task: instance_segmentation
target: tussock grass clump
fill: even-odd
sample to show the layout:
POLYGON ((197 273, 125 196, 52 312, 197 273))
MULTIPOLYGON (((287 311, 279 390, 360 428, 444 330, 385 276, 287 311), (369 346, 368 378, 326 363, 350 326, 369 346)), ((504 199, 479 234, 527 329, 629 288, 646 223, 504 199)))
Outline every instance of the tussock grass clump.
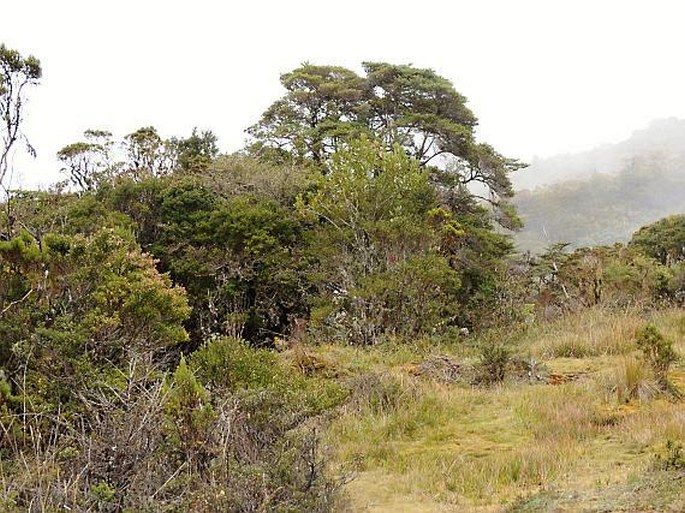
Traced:
POLYGON ((375 373, 369 372, 354 377, 347 383, 350 391, 350 401, 347 405, 361 414, 368 413, 378 415, 390 414, 400 408, 403 404, 411 401, 416 392, 412 382, 387 373, 375 373))
POLYGON ((611 392, 615 394, 616 398, 619 403, 627 403, 633 400, 645 401, 652 398, 659 392, 657 383, 654 381, 652 373, 645 361, 635 357, 626 357, 618 366, 613 373, 608 379, 608 385, 611 392))

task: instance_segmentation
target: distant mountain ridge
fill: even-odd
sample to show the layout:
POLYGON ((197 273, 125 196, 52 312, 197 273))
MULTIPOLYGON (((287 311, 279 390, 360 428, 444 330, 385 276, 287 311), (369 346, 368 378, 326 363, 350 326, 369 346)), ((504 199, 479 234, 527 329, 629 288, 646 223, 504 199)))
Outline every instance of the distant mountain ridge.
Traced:
MULTIPOLYGON (((612 244, 618 241, 627 241, 637 229, 668 215, 685 213, 685 121, 672 118, 653 122, 647 129, 636 131, 628 140, 612 145, 604 145, 588 152, 559 156, 537 162, 532 168, 533 173, 544 173, 544 180, 532 173, 528 187, 534 190, 519 190, 514 200, 526 227, 515 237, 520 250, 540 251, 555 242, 569 242, 574 247, 612 244)), ((523 187, 520 179, 516 187, 523 187)))
POLYGON ((635 131, 629 139, 615 144, 605 144, 588 151, 571 154, 562 154, 547 158, 534 160, 528 167, 512 176, 512 181, 516 190, 533 190, 538 187, 551 185, 565 181, 591 178, 594 174, 616 173, 622 169, 635 157, 644 157, 650 154, 667 154, 673 156, 685 156, 685 120, 674 118, 654 120, 647 128, 635 131))

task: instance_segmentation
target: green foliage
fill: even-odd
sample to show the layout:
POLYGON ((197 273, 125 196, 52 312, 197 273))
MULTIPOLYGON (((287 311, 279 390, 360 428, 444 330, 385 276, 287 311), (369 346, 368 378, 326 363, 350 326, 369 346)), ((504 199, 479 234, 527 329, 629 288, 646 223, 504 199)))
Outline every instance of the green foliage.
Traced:
POLYGON ((0 149, 0 193, 6 193, 8 186, 6 179, 10 164, 10 153, 17 142, 23 140, 29 153, 35 156, 35 151, 21 131, 23 121, 25 113, 26 89, 37 84, 42 75, 42 68, 39 60, 33 56, 23 57, 18 51, 8 48, 3 42, 0 46, 0 138, 2 145, 0 149))
POLYGON ((110 132, 101 130, 85 130, 83 140, 68 144, 57 152, 57 157, 63 165, 62 171, 67 174, 68 180, 77 191, 95 191, 125 179, 138 182, 154 177, 158 178, 176 173, 191 174, 204 171, 218 155, 217 138, 210 130, 199 133, 196 128, 188 138, 174 137, 164 140, 158 133, 155 127, 150 126, 139 129, 124 137, 122 142, 115 143, 110 132))
POLYGON ((0 503, 17 511, 29 509, 38 496, 44 509, 96 509, 100 511, 260 511, 331 511, 336 485, 327 474, 315 428, 318 424, 313 411, 275 391, 258 388, 243 391, 214 393, 203 387, 183 357, 174 372, 155 376, 136 372, 138 362, 132 359, 128 370, 121 373, 122 383, 104 391, 80 390, 88 413, 74 420, 65 416, 58 417, 58 427, 46 430, 54 444, 40 444, 36 432, 32 433, 34 445, 24 452, 10 453, 10 460, 3 454, 0 470, 5 478, 0 503), (75 429, 58 429, 73 424, 75 429))
MULTIPOLYGON (((383 152, 377 142, 361 138, 333 156, 330 172, 319 178, 316 189, 298 198, 298 208, 308 221, 316 224, 309 236, 309 252, 317 258, 316 272, 311 274, 320 294, 314 301, 313 329, 321 329, 323 337, 347 339, 360 344, 374 343, 381 335, 393 333, 408 336, 439 333, 455 325, 475 325, 483 321, 485 312, 491 309, 503 258, 512 248, 508 238, 493 231, 488 215, 477 207, 469 207, 460 212, 445 202, 431 182, 430 174, 398 146, 391 152, 383 152)), ((454 197, 454 205, 464 208, 454 197)))
POLYGON ((386 151, 398 144, 422 166, 435 165, 448 168, 449 174, 460 185, 480 183, 490 191, 493 205, 513 195, 508 173, 522 166, 517 162, 503 157, 488 145, 475 142, 474 131, 477 120, 465 104, 467 100, 456 91, 450 82, 429 69, 367 61, 363 66, 366 76, 362 77, 345 68, 305 64, 280 78, 287 92, 266 111, 259 122, 247 131, 255 138, 250 151, 268 159, 281 161, 290 158, 298 162, 312 161, 315 165, 327 167, 332 156, 362 135, 377 139, 386 151))
POLYGON ((116 494, 116 490, 112 489, 106 482, 101 482, 92 487, 91 492, 92 499, 95 503, 98 510, 102 510, 106 508, 106 504, 111 502, 114 498, 116 494))
POLYGON ((512 248, 507 238, 493 232, 486 213, 470 207, 456 213, 453 206, 442 203, 429 174, 399 148, 387 154, 376 142, 358 140, 334 156, 329 175, 285 174, 285 170, 243 158, 226 159, 194 175, 127 180, 101 184, 92 194, 27 196, 16 204, 26 214, 25 223, 37 235, 50 231, 67 235, 92 234, 102 227, 135 232, 137 242, 157 259, 156 266, 187 290, 193 313, 186 325, 193 339, 188 348, 198 347, 208 335, 243 337, 258 344, 288 332, 296 318, 308 318, 310 306, 315 306, 316 325, 330 324, 340 312, 354 313, 333 331, 366 344, 384 333, 408 334, 440 332, 453 325, 476 325, 480 312, 490 311, 502 258, 512 248))
POLYGON ((259 388, 263 389, 280 387, 287 379, 274 353, 264 349, 253 349, 243 340, 232 338, 225 338, 210 341, 206 343, 192 354, 191 365, 201 382, 213 390, 228 392, 234 392, 238 390, 259 388))
POLYGON ((172 172, 175 167, 175 155, 173 145, 168 141, 162 139, 154 126, 140 128, 124 137, 124 143, 128 166, 127 173, 136 179, 143 179, 152 176, 163 176, 172 172))
POLYGON ((57 152, 57 157, 64 165, 62 171, 68 173, 68 178, 72 185, 83 191, 92 191, 113 177, 116 171, 116 166, 112 160, 112 149, 113 143, 111 139, 112 135, 110 132, 97 130, 87 130, 84 134, 86 141, 75 142, 64 147, 57 152))
POLYGON ((170 437, 168 442, 172 451, 179 449, 182 453, 181 458, 193 464, 199 464, 210 456, 205 451, 216 416, 215 412, 210 402, 210 395, 199 382, 182 355, 180 362, 172 376, 166 406, 166 413, 171 420, 170 437))
POLYGON ((282 414, 287 418, 286 411, 295 412, 301 416, 303 412, 316 413, 328 409, 339 403, 344 398, 344 392, 341 387, 334 383, 308 379, 293 373, 292 369, 286 368, 272 351, 250 347, 246 341, 233 338, 219 338, 206 343, 191 355, 190 368, 201 383, 214 393, 220 396, 233 393, 241 397, 250 404, 262 401, 281 404, 282 414))
POLYGON ((36 58, 32 56, 22 57, 18 51, 9 48, 4 44, 0 44, 0 57, 1 67, 3 72, 0 92, 6 94, 6 89, 10 87, 11 73, 18 73, 23 75, 27 78, 34 80, 40 79, 42 75, 42 71, 40 61, 36 58))
POLYGON ((324 239, 319 246, 331 246, 334 253, 352 254, 359 273, 363 275, 385 268, 389 262, 400 260, 403 254, 429 249, 431 233, 426 228, 428 212, 436 206, 437 198, 428 181, 428 175, 398 147, 391 153, 382 152, 378 146, 367 140, 354 142, 351 148, 335 155, 331 172, 321 178, 315 191, 298 199, 298 209, 312 221, 321 220, 326 230, 316 234, 324 239))
MULTIPOLYGON (((13 216, 17 219, 21 219, 21 224, 25 231, 37 240, 42 239, 46 234, 83 235, 87 236, 92 235, 104 228, 134 232, 136 224, 130 216, 112 209, 102 194, 84 194, 80 196, 76 194, 36 191, 20 191, 13 194, 12 203, 13 216)), ((4 221, 4 216, 0 213, 0 224, 4 221)))
POLYGON ((262 161, 251 157, 239 154, 219 156, 204 172, 195 175, 195 179, 202 183, 205 187, 224 198, 230 198, 246 194, 275 201, 285 207, 292 207, 297 196, 306 190, 311 189, 318 178, 319 173, 311 171, 304 166, 280 165, 262 161))
POLYGON ((634 247, 617 244, 612 247, 581 248, 570 253, 566 252, 567 244, 557 244, 552 246, 543 254, 520 263, 510 270, 511 275, 507 285, 508 291, 526 303, 535 303, 546 319, 561 312, 599 305, 615 306, 652 306, 673 300, 677 293, 672 270, 647 257, 634 247))
POLYGON ((633 234, 630 245, 638 247, 647 255, 657 260, 665 265, 674 264, 685 260, 685 215, 674 215, 662 219, 650 225, 641 228, 633 234))
MULTIPOLYGON (((340 405, 348 395, 379 418, 397 414, 412 386, 387 375, 347 384, 321 377, 327 363, 311 356, 302 343, 328 336, 350 343, 371 344, 388 335, 406 341, 416 337, 450 334, 464 325, 475 327, 495 303, 504 258, 512 250, 509 238, 493 230, 493 223, 514 225, 515 212, 498 203, 512 194, 507 173, 519 165, 474 140, 475 118, 450 83, 430 70, 366 62, 364 78, 344 68, 305 66, 282 77, 288 96, 273 106, 253 132, 262 161, 245 155, 218 156, 215 134, 193 130, 191 137, 163 139, 154 127, 142 127, 116 143, 109 132, 92 130, 57 153, 69 179, 54 191, 18 193, 1 217, 7 229, 0 239, 0 420, 3 430, 0 470, 8 492, 0 500, 19 509, 32 509, 38 496, 44 509, 119 511, 131 510, 330 511, 335 484, 327 475, 316 432, 320 415, 340 405), (468 184, 484 185, 496 210, 476 200, 468 184), (281 356, 265 348, 276 335, 289 347, 281 356)), ((431 399, 405 425, 389 426, 389 430, 414 431, 431 412, 431 399)))
POLYGON ((249 169, 256 174, 248 178, 243 175, 243 161, 234 160, 229 167, 222 167, 220 178, 214 179, 209 169, 208 175, 180 176, 145 180, 138 182, 122 181, 113 188, 99 191, 98 196, 115 211, 125 214, 136 223, 137 239, 142 246, 159 260, 159 269, 170 273, 173 280, 186 288, 193 311, 188 326, 195 348, 209 335, 242 336, 252 341, 260 343, 286 331, 293 317, 306 315, 307 280, 304 276, 308 263, 306 255, 302 255, 304 226, 294 210, 272 195, 273 190, 258 190, 245 186, 243 180, 255 180, 263 165, 249 169))
POLYGON ((175 151, 179 170, 187 172, 197 172, 206 169, 218 155, 217 138, 215 134, 209 130, 199 133, 195 127, 188 138, 172 138, 170 142, 175 151))
POLYGON ((165 189, 160 198, 158 223, 163 226, 151 247, 151 251, 171 273, 175 280, 187 287, 195 308, 192 330, 205 336, 212 334, 242 336, 260 342, 286 330, 290 317, 302 311, 301 264, 296 257, 301 241, 301 226, 295 215, 272 200, 250 196, 223 199, 201 187, 186 184, 165 189))
POLYGON ((355 307, 361 307, 367 317, 366 322, 376 324, 376 332, 390 331, 394 334, 409 337, 419 334, 438 333, 444 331, 445 327, 453 325, 458 313, 459 305, 456 301, 456 294, 461 284, 459 273, 451 268, 444 257, 434 254, 410 256, 405 262, 399 263, 387 271, 373 274, 360 280, 359 286, 354 289, 355 305, 350 305, 349 310, 355 314, 355 307))
POLYGON ((669 438, 665 443, 662 451, 656 454, 654 464, 657 469, 664 470, 670 470, 681 471, 685 469, 685 453, 683 453, 683 445, 677 441, 669 438))
POLYGON ((91 236, 48 234, 39 242, 26 233, 0 243, 0 348, 4 370, 14 388, 32 396, 35 405, 47 400, 47 404, 56 407, 58 401, 70 401, 77 385, 88 383, 106 369, 124 365, 131 353, 148 354, 158 359, 163 352, 188 339, 182 324, 189 312, 184 292, 170 283, 168 277, 159 274, 151 258, 141 253, 132 237, 126 232, 103 228, 91 236))
POLYGON ((252 149, 272 159, 293 157, 298 160, 310 158, 319 163, 338 150, 341 136, 358 134, 364 130, 360 102, 367 94, 364 81, 353 72, 344 68, 331 66, 305 65, 281 76, 281 83, 287 91, 285 97, 275 102, 263 115, 259 123, 249 129, 249 133, 258 141, 252 149))
POLYGON ((667 374, 670 367, 679 358, 673 347, 673 342, 662 334, 653 323, 649 323, 638 330, 636 334, 636 342, 638 347, 643 353, 654 373, 658 385, 665 391, 669 391, 673 390, 673 386, 669 382, 667 374))
POLYGON ((307 219, 319 223, 311 238, 310 251, 317 256, 318 268, 314 277, 323 296, 317 300, 316 318, 322 328, 335 338, 342 336, 356 343, 369 344, 385 332, 411 335, 438 330, 453 321, 456 295, 461 284, 459 272, 450 267, 447 257, 441 254, 441 242, 445 248, 463 235, 460 226, 448 211, 437 208, 437 196, 429 181, 427 172, 423 170, 398 147, 391 153, 383 153, 375 142, 359 140, 334 156, 330 173, 321 177, 316 190, 298 199, 298 208, 307 219))
POLYGON ((483 383, 490 384, 501 383, 505 379, 507 368, 511 359, 511 351, 509 347, 501 342, 485 341, 479 346, 480 360, 478 366, 479 375, 478 380, 483 383))

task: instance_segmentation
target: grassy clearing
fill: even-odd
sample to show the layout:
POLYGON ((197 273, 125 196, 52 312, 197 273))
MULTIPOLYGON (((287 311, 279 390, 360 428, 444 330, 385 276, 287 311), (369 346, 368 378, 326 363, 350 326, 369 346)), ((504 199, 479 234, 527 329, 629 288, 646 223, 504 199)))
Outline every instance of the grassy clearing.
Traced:
POLYGON ((553 323, 537 325, 530 330, 524 343, 528 342, 531 353, 543 359, 564 357, 575 358, 582 358, 625 354, 635 349, 633 338, 636 329, 640 327, 644 322, 641 314, 636 311, 609 311, 598 309, 592 309, 579 314, 569 314, 559 321, 553 323))
MULTIPOLYGON (((557 479, 566 479, 586 450, 584 442, 603 428, 604 417, 584 387, 572 383, 546 395, 544 386, 511 385, 490 390, 448 389, 431 385, 395 411, 371 413, 345 412, 329 430, 330 441, 338 448, 337 459, 344 466, 353 465, 361 475, 369 472, 393 477, 391 481, 394 495, 413 497, 415 501, 430 504, 448 504, 468 507, 493 505, 510 500, 529 489, 534 489, 557 479)), ((373 510, 386 511, 379 506, 373 510)))
MULTIPOLYGON (((472 341, 436 346, 421 342, 411 345, 391 343, 371 348, 324 346, 307 348, 313 357, 325 363, 326 372, 345 384, 350 392, 349 400, 327 429, 326 442, 333 450, 333 463, 340 473, 354 477, 345 487, 349 502, 341 511, 505 511, 608 511, 650 501, 655 487, 663 490, 666 498, 657 501, 665 512, 679 503, 680 497, 669 483, 670 474, 653 470, 654 456, 668 440, 685 441, 685 410, 682 402, 669 401, 652 389, 652 377, 634 344, 633 333, 647 318, 634 313, 591 311, 529 330, 524 336, 512 337, 514 353, 541 359, 551 373, 570 377, 560 385, 513 380, 491 387, 472 387, 466 379, 448 384, 416 372, 428 356, 441 355, 466 368, 476 364, 472 341)), ((685 320, 682 311, 670 310, 649 317, 672 340, 677 351, 684 355, 685 320)), ((685 367, 681 359, 668 374, 673 382, 685 391, 685 367)))

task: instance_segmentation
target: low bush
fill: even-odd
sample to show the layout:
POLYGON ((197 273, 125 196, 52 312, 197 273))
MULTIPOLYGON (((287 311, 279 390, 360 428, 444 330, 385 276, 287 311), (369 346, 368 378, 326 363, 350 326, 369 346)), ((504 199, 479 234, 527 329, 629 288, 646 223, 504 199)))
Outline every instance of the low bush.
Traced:
POLYGON ((636 334, 636 344, 643 353, 645 358, 651 367, 656 381, 661 390, 678 393, 668 379, 667 373, 671 365, 679 358, 673 347, 673 342, 662 334, 653 323, 649 323, 638 330, 636 334))
POLYGON ((668 439, 665 443, 662 450, 655 455, 654 467, 661 470, 685 470, 685 454, 682 443, 672 439, 668 439))
POLYGON ((511 350, 504 344, 497 342, 485 342, 480 347, 480 358, 477 370, 477 381, 482 383, 489 384, 501 383, 505 378, 508 366, 511 359, 511 350))

